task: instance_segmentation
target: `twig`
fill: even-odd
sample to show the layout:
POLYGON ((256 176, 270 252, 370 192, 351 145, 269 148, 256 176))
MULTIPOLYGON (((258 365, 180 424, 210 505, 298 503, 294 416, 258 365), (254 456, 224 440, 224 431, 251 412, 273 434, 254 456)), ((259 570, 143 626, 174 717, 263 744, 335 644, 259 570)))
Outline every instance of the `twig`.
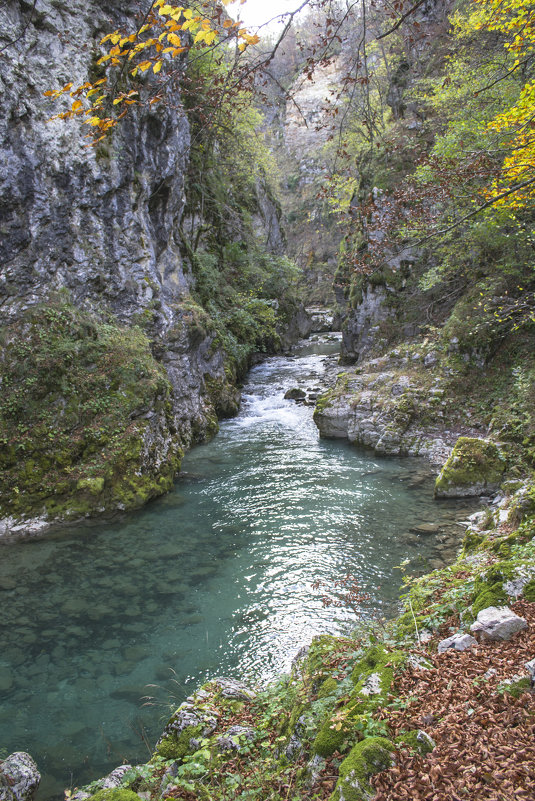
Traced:
POLYGON ((421 645, 421 641, 418 629, 418 627, 415 615, 413 610, 412 603, 410 596, 408 597, 410 609, 414 622, 416 633, 418 644, 420 647, 421 645))
POLYGON ((37 0, 34 0, 30 13, 30 15, 20 34, 13 40, 7 43, 4 47, 0 49, 0 54, 4 52, 8 48, 23 38, 26 31, 32 22, 34 13, 36 9, 37 0))
POLYGON ((400 17, 396 24, 384 33, 376 37, 377 40, 380 40, 388 36, 400 27, 406 19, 420 7, 427 0, 419 0, 415 5, 404 14, 400 17))

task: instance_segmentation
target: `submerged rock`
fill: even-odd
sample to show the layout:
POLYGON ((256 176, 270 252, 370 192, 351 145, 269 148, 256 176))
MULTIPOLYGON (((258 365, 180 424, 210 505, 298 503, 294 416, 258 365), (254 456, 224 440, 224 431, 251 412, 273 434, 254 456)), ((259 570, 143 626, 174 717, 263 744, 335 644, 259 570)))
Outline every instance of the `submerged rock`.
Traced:
POLYGON ((303 401, 306 397, 306 392, 299 388, 290 388, 284 395, 284 399, 294 400, 297 401, 303 401))

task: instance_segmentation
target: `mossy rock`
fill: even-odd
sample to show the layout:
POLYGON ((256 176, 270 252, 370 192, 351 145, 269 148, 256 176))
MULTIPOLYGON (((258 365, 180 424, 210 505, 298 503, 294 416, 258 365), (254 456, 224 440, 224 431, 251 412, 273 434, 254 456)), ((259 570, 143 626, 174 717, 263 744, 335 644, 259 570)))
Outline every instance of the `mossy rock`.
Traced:
POLYGON ((410 748, 423 757, 434 750, 435 745, 431 737, 421 730, 413 730, 409 731, 403 732, 397 737, 395 741, 397 745, 410 748))
POLYGON ((340 728, 333 728, 335 725, 335 720, 330 714, 320 728, 313 743, 312 748, 313 753, 326 758, 337 752, 344 753, 356 739, 356 733, 351 724, 350 716, 345 719, 340 728))
POLYGON ((379 737, 370 737, 356 744, 341 765, 339 772, 339 779, 329 801, 368 801, 376 794, 368 780, 374 775, 392 766, 393 762, 393 755, 396 749, 392 742, 385 738, 379 737))
POLYGON ((508 598, 500 582, 496 582, 496 583, 488 587, 477 594, 472 604, 472 613, 475 619, 480 611, 489 607, 500 607, 507 603, 508 598))
POLYGON ((103 789, 92 795, 88 801, 140 801, 140 796, 131 790, 115 788, 111 788, 107 789, 103 789))
POLYGON ((195 741, 202 736, 203 728, 201 724, 196 726, 188 726, 178 733, 174 731, 165 736, 156 747, 156 755, 160 756, 167 760, 173 760, 180 761, 189 753, 194 752, 197 748, 192 745, 191 740, 195 741))
POLYGON ((32 307, 19 319, 2 328, 3 348, 0 357, 0 381, 2 388, 0 411, 0 513, 21 520, 45 516, 50 522, 81 518, 102 512, 137 508, 171 488, 183 454, 172 411, 172 391, 164 367, 155 360, 147 335, 137 326, 127 328, 112 320, 103 321, 91 313, 77 309, 62 297, 52 297, 48 303, 32 307))
POLYGON ((364 655, 355 665, 352 672, 352 680, 356 687, 351 695, 352 699, 366 699, 368 709, 378 705, 390 691, 394 678, 395 669, 406 662, 406 654, 401 650, 388 651, 384 646, 377 644, 369 648, 364 655))
POLYGON ((533 579, 524 586, 522 593, 522 597, 528 602, 535 603, 535 579, 533 579))
POLYGON ((496 444, 486 440, 476 438, 460 437, 435 482, 435 498, 450 498, 475 496, 494 492, 499 488, 506 466, 505 460, 496 444))
POLYGON ((335 390, 331 388, 317 398, 313 414, 313 418, 315 422, 318 417, 328 408, 332 406, 333 403, 337 396, 335 390))
POLYGON ((485 540, 485 535, 481 533, 470 530, 465 534, 462 544, 462 555, 464 556, 474 552, 485 540))

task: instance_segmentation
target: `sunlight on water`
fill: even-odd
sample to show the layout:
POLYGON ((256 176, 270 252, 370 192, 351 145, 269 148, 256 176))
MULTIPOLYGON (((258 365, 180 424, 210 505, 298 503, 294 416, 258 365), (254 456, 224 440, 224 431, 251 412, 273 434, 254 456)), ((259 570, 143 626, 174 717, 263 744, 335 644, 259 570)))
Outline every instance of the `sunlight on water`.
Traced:
MULTIPOLYGON (((373 600, 364 615, 394 613, 401 575, 394 567, 407 557, 416 571, 452 557, 463 531, 455 522, 466 513, 466 504, 433 502, 431 478, 421 460, 379 459, 360 453, 344 442, 320 440, 312 420, 312 408, 282 398, 291 385, 316 390, 333 356, 315 354, 314 344, 308 343, 292 358, 272 358, 251 370, 239 416, 222 424, 220 433, 211 443, 195 448, 186 458, 174 492, 121 521, 82 526, 36 539, 2 545, 0 575, 2 647, 0 654, 0 749, 30 751, 45 776, 39 796, 43 799, 105 774, 124 760, 145 760, 172 705, 176 706, 204 677, 233 674, 258 684, 288 667, 297 650, 317 633, 347 630, 354 618, 347 608, 325 607, 311 585, 316 579, 329 582, 351 571, 373 600), (435 535, 417 534, 410 529, 424 521, 440 527, 435 535), (142 696, 153 696, 150 706, 142 706, 142 696)), ((323 354, 334 351, 336 343, 321 344, 323 354)))

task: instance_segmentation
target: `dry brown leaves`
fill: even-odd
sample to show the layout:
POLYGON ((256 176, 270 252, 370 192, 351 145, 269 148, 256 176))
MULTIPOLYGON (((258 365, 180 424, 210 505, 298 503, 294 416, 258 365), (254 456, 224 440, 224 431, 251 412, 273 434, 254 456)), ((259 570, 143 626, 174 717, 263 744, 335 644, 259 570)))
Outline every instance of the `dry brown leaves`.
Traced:
POLYGON ((435 668, 427 670, 407 670, 397 682, 396 695, 415 698, 405 710, 384 712, 395 737, 401 730, 423 729, 435 740, 436 748, 425 758, 414 756, 407 750, 399 753, 394 767, 374 777, 372 783, 377 792, 374 801, 397 801, 405 798, 415 801, 533 801, 535 797, 535 694, 529 691, 516 699, 506 692, 499 693, 498 684, 517 675, 527 676, 524 664, 535 657, 535 604, 517 602, 511 608, 529 622, 529 628, 513 637, 512 641, 499 643, 485 642, 470 651, 460 652, 450 651, 432 658, 435 668), (496 674, 483 678, 490 668, 496 670, 496 674))

